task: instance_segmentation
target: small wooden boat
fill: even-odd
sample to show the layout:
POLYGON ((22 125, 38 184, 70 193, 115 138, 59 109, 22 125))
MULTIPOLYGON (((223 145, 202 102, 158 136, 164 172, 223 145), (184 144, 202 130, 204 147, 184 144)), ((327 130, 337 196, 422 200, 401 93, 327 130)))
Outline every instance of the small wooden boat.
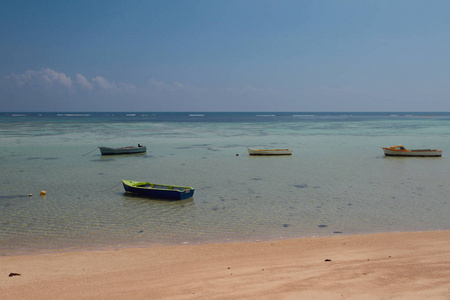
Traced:
POLYGON ((383 151, 386 156, 395 156, 416 157, 441 157, 442 155, 442 150, 434 149, 422 149, 408 150, 402 145, 396 145, 388 148, 386 147, 382 147, 383 151))
POLYGON ((137 147, 133 146, 122 147, 118 148, 106 147, 100 146, 99 148, 102 155, 111 155, 128 154, 145 153, 147 149, 146 146, 142 146, 140 143, 137 147))
POLYGON ((248 151, 249 155, 292 155, 292 151, 288 149, 254 149, 248 148, 248 151))
POLYGON ((140 182, 128 180, 122 180, 123 186, 126 191, 151 198, 159 199, 178 200, 187 199, 193 197, 194 192, 194 188, 190 187, 179 186, 171 185, 158 184, 147 182, 140 182))

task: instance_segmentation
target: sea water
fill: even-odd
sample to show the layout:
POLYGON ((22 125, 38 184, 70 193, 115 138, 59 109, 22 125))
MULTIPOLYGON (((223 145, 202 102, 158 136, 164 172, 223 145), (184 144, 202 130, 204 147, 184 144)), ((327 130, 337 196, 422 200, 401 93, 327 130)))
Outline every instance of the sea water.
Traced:
POLYGON ((40 251, 145 245, 191 244, 204 243, 286 239, 290 238, 383 232, 450 229, 450 186, 448 182, 450 171, 450 114, 443 113, 84 113, 0 114, 0 254, 40 251), (153 200, 126 193, 121 184, 122 179, 195 187, 194 198, 180 201, 153 200), (409 148, 438 148, 443 150, 442 158, 407 158, 385 157, 381 147, 402 144, 409 148), (101 156, 97 146, 122 147, 139 143, 148 146, 147 154, 101 156), (290 148, 293 156, 255 157, 247 155, 247 148, 290 148))

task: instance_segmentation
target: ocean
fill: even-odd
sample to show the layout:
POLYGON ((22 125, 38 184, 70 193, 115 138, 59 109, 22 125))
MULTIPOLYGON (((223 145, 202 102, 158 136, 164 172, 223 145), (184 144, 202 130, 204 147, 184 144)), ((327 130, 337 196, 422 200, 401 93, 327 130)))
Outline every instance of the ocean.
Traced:
POLYGON ((222 113, 203 112, 163 113, 100 113, 0 113, 0 255, 46 251, 110 248, 266 240, 401 231, 450 230, 450 184, 450 113, 318 113, 268 112, 222 113), (194 198, 180 201, 165 201, 142 198, 126 193, 121 184, 122 179, 195 187, 194 198), (402 144, 409 148, 438 148, 443 150, 442 158, 405 158, 385 157, 381 147, 402 144), (149 147, 146 154, 111 156, 101 156, 98 146, 122 147, 140 143, 149 147), (267 157, 254 157, 247 154, 247 148, 290 148, 293 156, 267 157))

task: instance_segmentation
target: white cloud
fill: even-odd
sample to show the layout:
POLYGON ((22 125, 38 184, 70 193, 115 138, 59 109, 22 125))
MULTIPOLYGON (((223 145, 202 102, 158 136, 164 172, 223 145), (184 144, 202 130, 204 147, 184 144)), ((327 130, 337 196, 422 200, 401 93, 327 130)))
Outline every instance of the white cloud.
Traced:
POLYGON ((122 92, 127 93, 135 93, 139 90, 134 84, 130 84, 122 82, 120 82, 117 84, 117 88, 122 92))
POLYGON ((109 81, 103 77, 101 76, 96 76, 96 77, 92 79, 92 81, 100 91, 105 91, 113 93, 122 93, 120 94, 127 93, 134 93, 138 90, 137 89, 135 85, 121 82, 117 83, 113 81, 109 81))
POLYGON ((92 84, 82 75, 81 74, 77 74, 76 77, 76 82, 83 88, 88 90, 92 90, 93 88, 92 84))
POLYGON ((39 87, 49 89, 59 87, 70 89, 73 85, 71 78, 62 73, 57 72, 48 68, 37 71, 29 70, 22 74, 13 74, 6 76, 6 80, 10 85, 19 86, 17 87, 24 86, 39 87))
POLYGON ((169 90, 169 85, 161 81, 158 81, 152 78, 151 77, 148 81, 148 84, 150 88, 155 88, 160 91, 167 90, 169 90))
POLYGON ((91 80, 101 88, 105 90, 109 90, 117 88, 116 87, 114 82, 111 82, 111 83, 103 77, 101 76, 97 76, 91 80))
POLYGON ((156 90, 160 92, 166 92, 177 93, 181 92, 184 93, 196 93, 203 94, 209 90, 205 88, 201 88, 186 84, 178 82, 174 82, 173 84, 168 84, 164 82, 156 80, 152 78, 148 80, 148 87, 151 89, 156 90))
POLYGON ((29 70, 21 74, 13 74, 0 78, 0 111, 122 111, 126 110, 153 111, 176 111, 187 107, 191 110, 200 110, 209 109, 213 110, 228 109, 230 101, 234 101, 237 107, 241 107, 243 102, 248 103, 255 99, 267 98, 263 90, 250 86, 245 86, 239 89, 228 90, 222 89, 209 89, 191 85, 177 81, 169 83, 151 78, 141 87, 130 83, 112 81, 100 75, 90 79, 79 73, 75 75, 73 81, 69 75, 47 68, 37 71, 29 70))
POLYGON ((71 78, 66 76, 64 73, 60 73, 55 71, 48 68, 41 71, 44 79, 45 80, 51 84, 56 83, 58 83, 65 87, 70 88, 72 87, 72 82, 71 78))

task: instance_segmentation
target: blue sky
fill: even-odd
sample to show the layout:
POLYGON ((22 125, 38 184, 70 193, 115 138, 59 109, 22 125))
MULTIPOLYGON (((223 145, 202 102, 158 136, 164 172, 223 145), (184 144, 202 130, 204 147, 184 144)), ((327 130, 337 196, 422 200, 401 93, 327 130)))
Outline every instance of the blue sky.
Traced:
POLYGON ((400 1, 356 1, 308 0, 300 1, 262 0, 217 1, 211 0, 129 1, 44 1, 0 0, 0 111, 450 111, 450 0, 400 1))

